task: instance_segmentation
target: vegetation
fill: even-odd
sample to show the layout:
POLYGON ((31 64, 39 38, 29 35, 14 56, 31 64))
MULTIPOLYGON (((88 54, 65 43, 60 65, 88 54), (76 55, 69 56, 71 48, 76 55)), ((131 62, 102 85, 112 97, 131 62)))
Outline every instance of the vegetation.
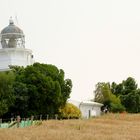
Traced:
POLYGON ((97 140, 139 140, 140 138, 140 132, 139 134, 140 126, 140 114, 122 114, 116 113, 118 114, 111 114, 103 115, 103 116, 92 119, 86 120, 58 120, 53 120, 43 121, 41 125, 24 128, 5 129, 1 129, 0 132, 0 139, 5 140, 47 140, 97 140))
POLYGON ((140 112, 140 90, 137 85, 135 79, 131 77, 126 78, 128 79, 122 81, 121 83, 117 84, 114 82, 111 84, 111 90, 113 94, 120 98, 120 99, 122 103, 122 105, 124 105, 126 109, 126 111, 133 113, 137 113, 140 112))
MULTIPOLYGON (((12 114, 17 115, 21 115, 21 117, 40 114, 51 114, 51 115, 55 114, 59 112, 59 108, 65 106, 66 102, 70 95, 72 86, 72 83, 70 79, 64 79, 65 75, 63 70, 61 69, 59 70, 56 66, 52 65, 36 63, 34 63, 34 64, 25 68, 17 66, 15 66, 11 67, 12 71, 10 72, 4 73, 3 78, 4 79, 8 78, 11 83, 7 84, 1 84, 2 88, 0 89, 4 92, 0 94, 4 94, 8 96, 8 98, 5 97, 7 101, 6 101, 1 98, 2 100, 0 106, 2 107, 2 102, 4 102, 3 108, 5 108, 5 112, 2 112, 0 115, 10 116, 12 114), (14 98, 14 103, 9 102, 12 98, 8 95, 12 94, 14 98), (11 72, 14 76, 14 80, 10 81, 11 72), (7 87, 4 86, 7 85, 7 87), (6 94, 4 93, 7 92, 6 94)), ((0 75, 0 78, 2 78, 2 75, 0 75)))
POLYGON ((125 110, 126 108, 126 111, 132 113, 136 113, 140 112, 140 90, 137 85, 135 79, 131 77, 126 78, 128 79, 122 81, 122 82, 118 84, 114 82, 110 84, 111 83, 99 83, 96 85, 95 96, 95 101, 102 103, 109 108, 110 111, 115 112, 121 112, 125 110))
POLYGON ((64 106, 66 107, 63 107, 61 110, 60 108, 61 118, 66 119, 70 118, 71 119, 77 119, 81 117, 81 111, 74 105, 70 103, 68 103, 64 106))
POLYGON ((104 105, 103 108, 106 108, 113 112, 123 112, 125 109, 122 105, 119 97, 116 97, 114 94, 113 95, 109 86, 109 83, 99 83, 96 85, 95 96, 95 101, 101 103, 105 104, 104 105))
POLYGON ((12 86, 13 88, 14 78, 15 78, 13 73, 11 72, 6 73, 2 72, 0 74, 0 116, 7 112, 8 112, 9 107, 12 105, 13 105, 15 99, 14 96, 14 92, 12 86))
MULTIPOLYGON (((1 72, 0 75, 0 116, 8 117, 12 117, 14 115, 21 115, 21 117, 29 116, 34 115, 40 115, 40 114, 44 115, 48 114, 50 115, 59 114, 65 118, 71 117, 72 118, 79 118, 80 114, 79 110, 74 106, 70 104, 65 104, 70 95, 72 87, 72 83, 70 79, 65 79, 65 74, 63 70, 56 67, 57 66, 47 64, 33 63, 35 64, 25 67, 27 68, 16 66, 11 66, 11 71, 7 72, 1 72)), ((114 82, 112 83, 107 83, 103 82, 97 83, 95 93, 95 101, 99 102, 104 104, 104 107, 106 107, 112 112, 122 112, 126 110, 127 112, 136 113, 140 112, 140 91, 134 78, 130 77, 118 84, 114 82)))

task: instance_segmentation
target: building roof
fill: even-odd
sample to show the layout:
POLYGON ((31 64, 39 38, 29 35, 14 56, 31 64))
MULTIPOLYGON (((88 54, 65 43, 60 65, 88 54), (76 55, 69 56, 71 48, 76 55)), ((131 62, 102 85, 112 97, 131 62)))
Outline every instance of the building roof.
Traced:
POLYGON ((79 107, 79 105, 91 105, 98 106, 102 106, 104 105, 100 103, 87 100, 82 101, 68 100, 68 102, 73 104, 79 107))
POLYGON ((79 104, 84 105, 92 105, 99 106, 103 106, 103 104, 97 102, 89 101, 83 101, 79 104))

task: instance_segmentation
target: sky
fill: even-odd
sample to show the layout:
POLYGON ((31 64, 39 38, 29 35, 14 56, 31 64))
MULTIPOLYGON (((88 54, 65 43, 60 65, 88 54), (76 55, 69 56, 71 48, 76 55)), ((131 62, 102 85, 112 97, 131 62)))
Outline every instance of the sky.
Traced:
POLYGON ((65 71, 65 78, 71 78, 73 85, 71 96, 71 99, 76 100, 88 100, 94 98, 95 85, 99 82, 112 82, 114 81, 118 83, 130 76, 136 79, 136 83, 140 84, 140 7, 140 0, 0 0, 0 31, 9 24, 11 15, 16 25, 22 29, 25 35, 26 45, 25 47, 32 50, 36 62, 52 64, 65 71))

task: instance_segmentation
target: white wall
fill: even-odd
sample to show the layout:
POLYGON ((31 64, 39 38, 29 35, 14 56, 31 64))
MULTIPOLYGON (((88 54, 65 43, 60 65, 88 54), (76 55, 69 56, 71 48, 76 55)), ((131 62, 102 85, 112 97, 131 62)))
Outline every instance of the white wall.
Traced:
POLYGON ((100 116, 101 114, 101 106, 97 106, 92 104, 92 105, 81 104, 80 107, 81 112, 83 117, 86 118, 88 118, 96 116, 100 116))
POLYGON ((82 114, 82 117, 85 118, 89 118, 89 111, 90 113, 90 117, 96 116, 100 116, 101 114, 101 108, 102 104, 95 102, 90 101, 86 101, 80 102, 72 100, 68 100, 68 102, 73 104, 79 108, 82 114))
POLYGON ((15 65, 27 67, 25 66, 33 64, 34 61, 32 57, 32 51, 28 49, 22 48, 3 48, 5 49, 0 49, 0 71, 3 71, 10 68, 7 66, 11 65, 15 65))

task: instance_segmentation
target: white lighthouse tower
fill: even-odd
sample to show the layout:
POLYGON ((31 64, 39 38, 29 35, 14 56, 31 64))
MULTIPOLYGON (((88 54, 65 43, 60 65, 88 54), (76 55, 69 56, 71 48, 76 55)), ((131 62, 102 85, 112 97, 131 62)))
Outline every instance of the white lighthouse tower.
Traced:
POLYGON ((23 32, 19 27, 15 26, 13 21, 11 18, 9 21, 9 25, 2 30, 0 36, 0 71, 5 71, 9 70, 9 66, 11 65, 22 66, 26 67, 28 65, 32 65, 34 61, 33 58, 32 51, 30 49, 26 49, 25 46, 25 37, 23 32))

